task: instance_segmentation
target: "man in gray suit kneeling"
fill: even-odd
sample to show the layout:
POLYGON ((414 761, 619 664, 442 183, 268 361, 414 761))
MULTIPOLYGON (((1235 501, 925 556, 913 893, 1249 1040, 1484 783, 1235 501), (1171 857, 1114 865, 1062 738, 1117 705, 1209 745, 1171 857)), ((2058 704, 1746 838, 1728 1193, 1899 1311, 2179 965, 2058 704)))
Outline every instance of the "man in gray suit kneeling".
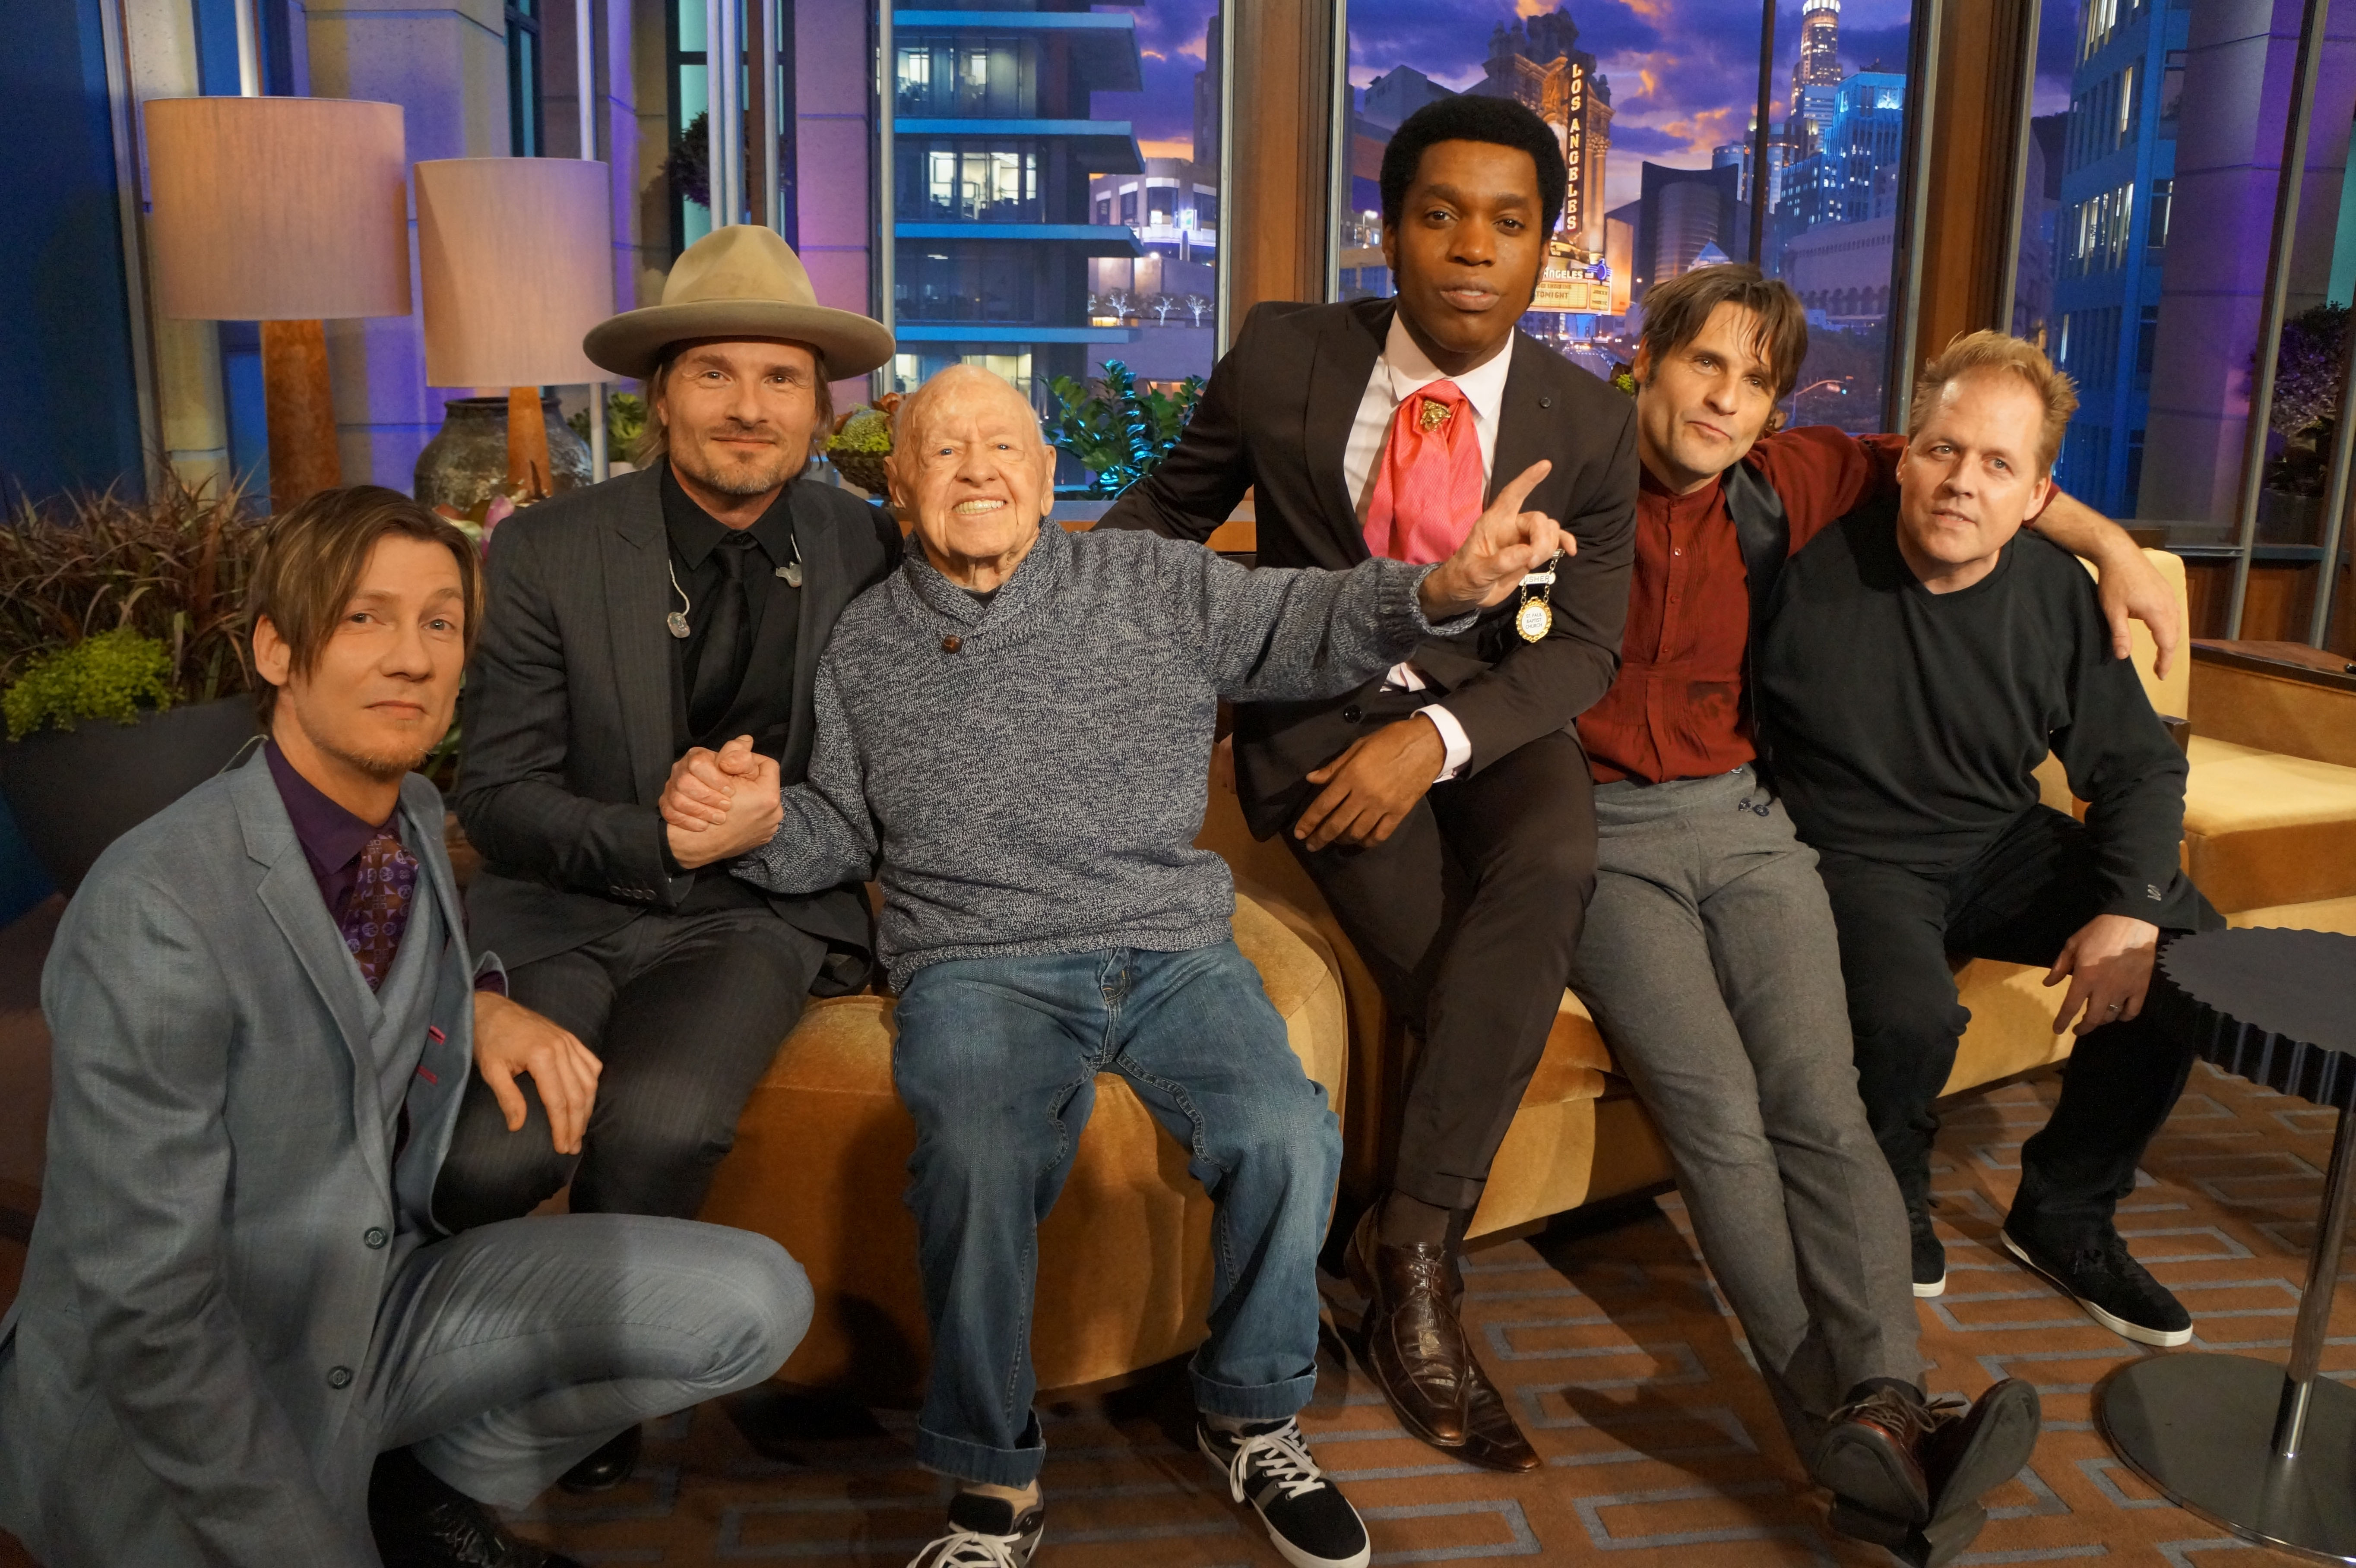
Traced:
POLYGON ((412 771, 447 731, 482 600, 474 547, 449 525, 391 490, 361 487, 316 496, 273 521, 247 604, 269 738, 258 754, 124 836, 101 859, 63 916, 42 980, 55 1077, 43 1200, 18 1299, 0 1328, 0 1521, 49 1567, 302 1564, 364 1568, 542 1568, 569 1561, 509 1535, 484 1505, 519 1507, 624 1427, 766 1379, 803 1335, 811 1302, 803 1271, 766 1238, 677 1219, 602 1214, 518 1220, 447 1235, 431 1212, 434 1182, 472 1071, 508 1086, 530 1074, 560 1147, 578 1148, 599 1063, 573 1036, 507 998, 497 958, 469 959, 434 787, 412 771))

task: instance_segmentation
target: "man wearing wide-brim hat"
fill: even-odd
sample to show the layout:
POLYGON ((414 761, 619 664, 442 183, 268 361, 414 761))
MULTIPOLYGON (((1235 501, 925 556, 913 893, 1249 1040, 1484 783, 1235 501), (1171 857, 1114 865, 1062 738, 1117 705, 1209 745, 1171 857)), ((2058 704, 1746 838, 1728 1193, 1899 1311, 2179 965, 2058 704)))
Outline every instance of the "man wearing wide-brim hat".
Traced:
MULTIPOLYGON (((503 523, 490 545, 486 627, 466 677, 455 809, 484 863, 467 895, 472 939, 506 957, 512 996, 558 1025, 530 1056, 479 1061, 435 1191, 435 1218, 455 1230, 519 1217, 570 1182, 572 1211, 693 1216, 744 1104, 810 994, 841 995, 865 983, 872 952, 868 904, 853 881, 801 897, 766 894, 728 873, 730 860, 769 836, 780 784, 799 781, 811 747, 813 672, 839 613, 897 562, 900 532, 884 512, 808 475, 814 446, 831 422, 828 383, 866 375, 891 357, 894 339, 879 322, 818 304, 803 265, 780 237, 761 226, 725 226, 691 247, 673 266, 660 304, 623 313, 587 334, 584 353, 607 371, 645 380, 649 419, 634 473, 539 504, 503 523), (739 835, 668 829, 657 806, 678 757, 747 737, 768 815, 739 835)), ((576 1490, 616 1485, 636 1459, 633 1428, 566 1477, 576 1490)))

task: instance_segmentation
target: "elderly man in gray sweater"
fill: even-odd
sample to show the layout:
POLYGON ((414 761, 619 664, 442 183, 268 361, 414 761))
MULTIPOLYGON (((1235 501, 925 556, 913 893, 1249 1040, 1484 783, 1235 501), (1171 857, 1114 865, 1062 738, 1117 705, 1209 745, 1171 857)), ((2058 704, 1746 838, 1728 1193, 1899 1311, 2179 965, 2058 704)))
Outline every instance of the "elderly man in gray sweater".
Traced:
POLYGON ((1432 567, 1373 558, 1348 572, 1244 570, 1194 544, 1128 531, 1071 535, 1051 525, 1053 456, 1023 397, 987 371, 951 368, 904 407, 892 467, 894 496, 916 514, 918 550, 844 613, 817 675, 817 735, 806 783, 777 795, 774 764, 736 743, 697 758, 664 798, 668 819, 738 843, 776 819, 775 836, 734 862, 736 874, 779 891, 878 875, 885 893, 879 949, 899 997, 894 1072, 920 1135, 906 1200, 916 1215, 935 1358, 916 1444, 921 1462, 960 1481, 945 1533, 910 1568, 1020 1568, 1040 1539, 1042 1443, 1028 1345, 1036 1231, 1068 1174, 1099 1072, 1118 1072, 1192 1156, 1190 1168, 1216 1203, 1211 1336, 1192 1362, 1200 1446, 1238 1500, 1254 1504, 1280 1554, 1300 1568, 1340 1568, 1369 1561, 1364 1525, 1312 1458, 1294 1416, 1313 1392, 1318 1313, 1313 1266, 1336 1179, 1340 1144, 1334 1115, 1290 1049, 1285 1027, 1230 934, 1234 885, 1221 859, 1192 846, 1203 817, 1217 700, 1311 699, 1348 689, 1505 595, 1570 542, 1550 517, 1520 510, 1543 463, 1508 485, 1450 560, 1432 567))

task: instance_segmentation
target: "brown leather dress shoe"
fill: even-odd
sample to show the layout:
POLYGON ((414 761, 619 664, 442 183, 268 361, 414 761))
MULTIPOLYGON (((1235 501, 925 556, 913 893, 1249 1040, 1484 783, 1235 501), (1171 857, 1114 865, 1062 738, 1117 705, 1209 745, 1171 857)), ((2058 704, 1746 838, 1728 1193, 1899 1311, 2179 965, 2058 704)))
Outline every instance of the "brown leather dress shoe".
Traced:
POLYGON ((1945 1403, 1934 1408, 1915 1391, 1886 1381, 1854 1392, 1851 1401, 1832 1413, 1808 1466, 1814 1478, 1855 1508, 1861 1508, 1901 1532, 1931 1518, 1931 1488, 1923 1468, 1922 1441, 1955 1414, 1945 1403))
POLYGON ((1467 1439, 1462 1448, 1452 1451, 1465 1462, 1487 1469, 1508 1473, 1525 1473, 1538 1468, 1543 1461, 1518 1425, 1502 1392, 1489 1380, 1477 1360, 1468 1353, 1464 1363, 1467 1372, 1467 1439))
POLYGON ((1468 1440, 1467 1396, 1472 1360, 1453 1304, 1460 1291, 1459 1275, 1449 1248, 1427 1244, 1383 1245, 1376 1238, 1378 1204, 1362 1218, 1345 1254, 1347 1272, 1367 1301, 1361 1327, 1366 1365, 1407 1430, 1434 1446, 1461 1450, 1468 1440))

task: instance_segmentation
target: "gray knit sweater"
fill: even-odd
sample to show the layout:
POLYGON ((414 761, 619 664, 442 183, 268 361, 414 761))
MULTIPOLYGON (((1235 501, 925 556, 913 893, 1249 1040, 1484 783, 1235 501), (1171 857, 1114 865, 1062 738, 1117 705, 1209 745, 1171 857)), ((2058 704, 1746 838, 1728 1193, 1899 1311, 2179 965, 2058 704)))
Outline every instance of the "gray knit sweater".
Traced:
POLYGON ((1053 524, 986 605, 942 577, 918 551, 843 612, 816 674, 816 736, 805 782, 784 791, 784 823, 769 844, 734 862, 734 874, 773 891, 800 891, 878 875, 885 893, 879 951, 895 989, 925 965, 949 959, 1083 952, 1121 946, 1176 952, 1226 939, 1233 912, 1233 880, 1217 855, 1192 847, 1204 817, 1216 700, 1300 699, 1344 692, 1408 655, 1421 637, 1461 631, 1471 617, 1434 625, 1422 615, 1415 590, 1430 569, 1376 558, 1347 572, 1241 568, 1196 545, 1127 529, 1071 535, 1053 524))

